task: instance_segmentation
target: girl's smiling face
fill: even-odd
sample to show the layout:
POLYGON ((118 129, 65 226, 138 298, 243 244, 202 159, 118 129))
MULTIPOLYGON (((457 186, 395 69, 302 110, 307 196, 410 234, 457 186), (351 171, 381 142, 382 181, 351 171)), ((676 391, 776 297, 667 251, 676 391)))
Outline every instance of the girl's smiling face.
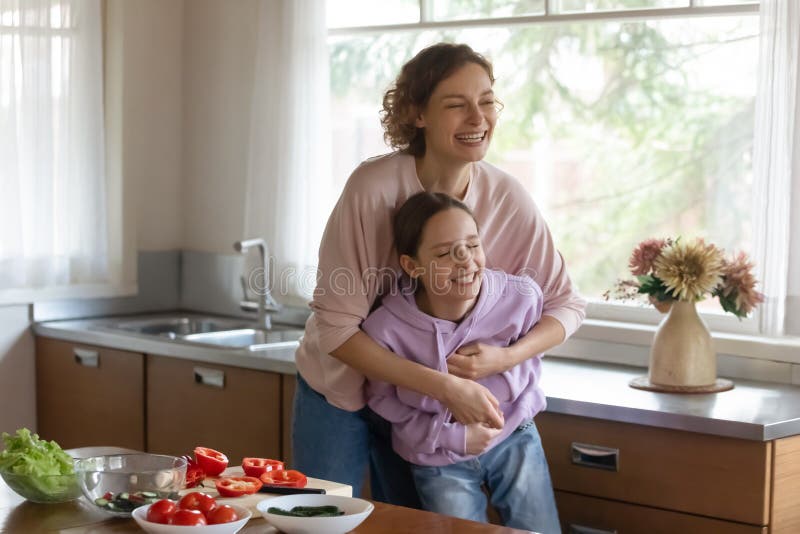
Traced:
POLYGON ((425 224, 415 257, 403 254, 400 259, 401 264, 406 273, 420 282, 424 290, 426 299, 436 308, 453 304, 463 305, 465 301, 474 301, 479 295, 485 261, 485 257, 476 223, 471 215, 462 209, 453 207, 436 213, 425 224))
POLYGON ((469 162, 482 160, 488 149, 497 118, 497 108, 491 80, 485 69, 478 64, 470 62, 459 68, 451 75, 440 82, 435 88, 427 104, 416 119, 415 124, 418 128, 424 128, 426 152, 425 157, 430 156, 439 159, 460 162, 469 162))

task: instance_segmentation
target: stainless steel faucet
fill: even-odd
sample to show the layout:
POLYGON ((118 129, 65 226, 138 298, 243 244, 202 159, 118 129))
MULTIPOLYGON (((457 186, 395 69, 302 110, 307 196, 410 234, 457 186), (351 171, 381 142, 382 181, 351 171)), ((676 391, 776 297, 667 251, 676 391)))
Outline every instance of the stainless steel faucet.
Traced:
MULTIPOLYGON (((259 327, 267 330, 271 328, 271 320, 270 313, 279 311, 282 307, 272 296, 270 290, 270 276, 268 258, 268 248, 266 243, 261 237, 234 242, 234 249, 242 254, 246 254, 249 249, 255 247, 259 248, 259 256, 264 277, 264 284, 263 293, 259 293, 257 301, 257 322, 259 327)), ((252 301, 248 299, 248 286, 244 276, 241 277, 242 284, 245 295, 245 300, 240 303, 242 310, 249 311, 253 311, 254 306, 252 301)))

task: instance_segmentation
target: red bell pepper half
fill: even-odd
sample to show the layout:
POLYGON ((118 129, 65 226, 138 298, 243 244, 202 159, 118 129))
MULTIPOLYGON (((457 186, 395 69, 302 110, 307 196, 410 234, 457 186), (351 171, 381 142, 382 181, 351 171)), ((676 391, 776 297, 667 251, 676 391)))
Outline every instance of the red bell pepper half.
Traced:
POLYGON ((262 483, 259 479, 254 477, 245 476, 243 477, 223 477, 215 480, 215 485, 218 492, 221 497, 235 497, 252 494, 256 493, 261 487, 262 483))
POLYGON ((263 458, 246 457, 242 461, 242 467, 244 472, 247 476, 258 477, 268 471, 282 470, 284 468, 284 464, 282 461, 263 458))
POLYGON ((228 465, 228 458, 221 452, 209 448, 197 446, 194 450, 195 457, 198 464, 208 476, 216 476, 222 473, 228 465))
POLYGON ((260 479, 263 484, 287 487, 304 488, 307 483, 307 476, 300 472, 295 470, 278 470, 276 471, 268 471, 261 475, 260 479))

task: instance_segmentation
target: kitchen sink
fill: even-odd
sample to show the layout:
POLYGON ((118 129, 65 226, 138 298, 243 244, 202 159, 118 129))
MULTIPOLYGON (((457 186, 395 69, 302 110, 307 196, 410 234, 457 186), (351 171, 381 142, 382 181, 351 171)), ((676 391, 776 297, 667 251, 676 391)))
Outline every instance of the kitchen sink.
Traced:
POLYGON ((111 319, 93 328, 120 333, 127 333, 138 336, 150 336, 175 342, 200 346, 258 351, 275 347, 286 348, 286 343, 296 343, 304 335, 304 328, 296 326, 274 323, 268 328, 255 328, 256 322, 240 318, 212 316, 200 314, 182 313, 173 315, 146 316, 111 319))
POLYGON ((167 337, 172 339, 189 335, 207 333, 245 328, 247 324, 243 321, 234 319, 224 319, 204 317, 177 316, 179 317, 161 317, 126 321, 107 325, 111 328, 141 334, 167 337))
POLYGON ((183 341, 216 346, 235 347, 239 348, 246 347, 252 350, 257 350, 271 344, 299 341, 305 331, 300 328, 274 324, 269 330, 246 328, 223 331, 190 334, 182 337, 183 341))

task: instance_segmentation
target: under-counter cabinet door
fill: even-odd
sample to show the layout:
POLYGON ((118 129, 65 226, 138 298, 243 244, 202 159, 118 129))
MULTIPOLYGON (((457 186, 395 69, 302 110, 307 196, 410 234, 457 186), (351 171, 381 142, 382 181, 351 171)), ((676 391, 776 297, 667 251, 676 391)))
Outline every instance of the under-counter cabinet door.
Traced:
POLYGON ((644 533, 653 534, 767 534, 767 527, 733 522, 636 505, 559 491, 555 491, 563 533, 569 534, 637 534, 644 533))
POLYGON ((555 489, 630 503, 762 526, 769 523, 772 442, 752 441, 546 412, 539 415, 536 420, 541 434, 555 489))
POLYGON ((37 428, 42 439, 54 439, 64 448, 88 446, 117 446, 144 451, 144 354, 135 353, 37 337, 36 344, 37 428))
POLYGON ((800 532, 800 435, 774 440, 773 479, 772 489, 773 493, 773 501, 770 522, 770 533, 775 534, 795 534, 800 532))
POLYGON ((290 467, 293 461, 292 450, 292 429, 293 407, 294 398, 296 390, 296 375, 290 375, 281 375, 282 399, 283 404, 282 411, 282 419, 281 423, 282 429, 282 458, 290 467))
POLYGON ((160 356, 147 355, 147 447, 150 452, 178 455, 191 454, 195 446, 209 447, 226 453, 232 465, 239 465, 243 457, 258 457, 279 458, 281 451, 281 379, 279 374, 241 368, 160 356))

